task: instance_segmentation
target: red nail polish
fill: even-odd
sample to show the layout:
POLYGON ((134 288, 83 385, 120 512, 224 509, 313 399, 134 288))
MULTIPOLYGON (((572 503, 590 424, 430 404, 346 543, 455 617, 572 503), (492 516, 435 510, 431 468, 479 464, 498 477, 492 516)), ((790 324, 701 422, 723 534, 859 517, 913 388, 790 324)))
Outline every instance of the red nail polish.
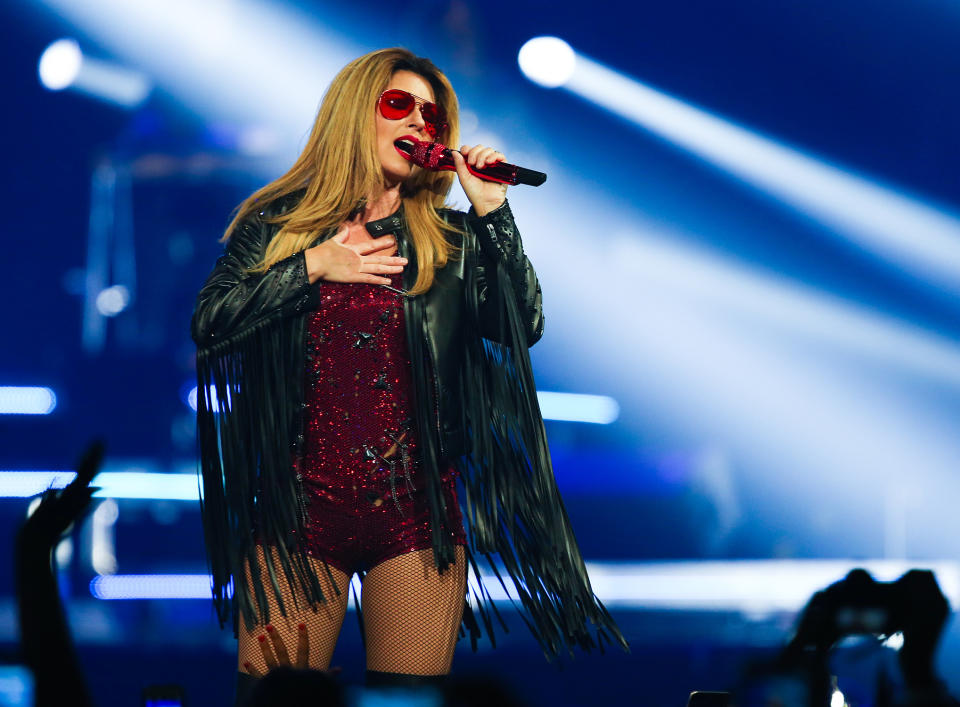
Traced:
POLYGON ((250 663, 249 662, 245 662, 241 665, 243 665, 243 667, 249 671, 251 668, 252 667, 250 663))
POLYGON ((306 626, 304 622, 303 624, 302 622, 298 624, 298 630, 303 631, 307 630, 306 629, 306 626))
POLYGON ((259 637, 258 635, 258 640, 260 643, 264 643, 267 639, 266 635, 260 635, 259 637))
POLYGON ((268 633, 272 633, 274 630, 274 628, 271 623, 266 626, 266 630, 268 633))

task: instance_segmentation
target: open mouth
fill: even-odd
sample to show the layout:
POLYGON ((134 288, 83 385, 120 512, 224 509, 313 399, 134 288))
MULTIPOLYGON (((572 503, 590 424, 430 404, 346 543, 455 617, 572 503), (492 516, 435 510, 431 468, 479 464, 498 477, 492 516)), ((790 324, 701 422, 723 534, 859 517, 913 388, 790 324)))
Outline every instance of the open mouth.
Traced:
POLYGON ((411 161, 414 148, 419 141, 414 136, 406 135, 394 141, 395 148, 406 160, 411 161))

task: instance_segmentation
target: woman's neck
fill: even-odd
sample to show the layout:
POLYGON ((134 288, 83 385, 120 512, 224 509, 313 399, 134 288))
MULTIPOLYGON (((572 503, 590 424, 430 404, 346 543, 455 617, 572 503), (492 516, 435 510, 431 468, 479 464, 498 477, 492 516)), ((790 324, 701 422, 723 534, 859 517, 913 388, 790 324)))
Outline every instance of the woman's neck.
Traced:
POLYGON ((399 208, 401 200, 400 193, 400 183, 387 187, 383 192, 376 196, 367 198, 366 204, 360 215, 363 222, 371 221, 386 217, 392 214, 399 208))

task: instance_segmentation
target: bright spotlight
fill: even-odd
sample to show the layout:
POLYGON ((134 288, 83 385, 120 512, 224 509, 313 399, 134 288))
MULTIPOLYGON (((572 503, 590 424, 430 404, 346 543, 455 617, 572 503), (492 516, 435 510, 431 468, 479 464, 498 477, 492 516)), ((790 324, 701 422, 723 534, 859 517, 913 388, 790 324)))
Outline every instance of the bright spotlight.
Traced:
MULTIPOLYGON (((530 40, 521 51, 520 64, 529 79, 541 83, 540 74, 526 70, 523 52, 543 41, 559 42, 570 54, 565 65, 571 68, 563 80, 552 83, 582 97, 685 150, 815 220, 874 255, 938 288, 960 295, 960 216, 923 200, 761 134, 674 97, 577 53, 558 38, 538 38, 530 40)), ((536 67, 560 66, 560 59, 537 60, 536 67)))
POLYGON ((120 285, 116 285, 111 287, 106 288, 99 293, 96 299, 96 305, 99 312, 104 316, 112 317, 117 315, 123 311, 128 305, 130 301, 130 295, 129 290, 124 286, 120 285))
POLYGON ((518 55, 518 63, 523 73, 532 81, 545 87, 552 88, 563 86, 573 74, 576 62, 576 56, 569 44, 560 38, 548 36, 542 36, 528 40, 521 48, 518 55))
POLYGON ((141 104, 151 92, 150 81, 141 73, 113 63, 93 59, 83 54, 77 42, 72 39, 60 39, 48 46, 41 56, 38 67, 39 80, 47 89, 57 91, 68 88, 123 107, 134 108, 141 104))
POLYGON ((79 74, 83 58, 78 44, 75 40, 64 38, 51 43, 42 54, 38 66, 38 71, 41 82, 48 89, 54 91, 61 90, 71 85, 79 74))

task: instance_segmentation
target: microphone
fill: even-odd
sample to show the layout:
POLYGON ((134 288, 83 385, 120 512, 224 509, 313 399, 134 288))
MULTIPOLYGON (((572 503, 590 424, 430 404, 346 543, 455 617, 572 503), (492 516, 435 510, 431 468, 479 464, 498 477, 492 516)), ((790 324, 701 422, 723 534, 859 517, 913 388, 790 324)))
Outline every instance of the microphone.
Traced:
MULTIPOLYGON (((444 171, 455 171, 455 165, 451 150, 441 143, 433 143, 421 141, 409 135, 394 141, 395 147, 404 158, 425 169, 444 171)), ((547 175, 544 173, 503 162, 498 162, 479 168, 467 164, 468 170, 479 179, 511 185, 524 184, 538 187, 546 181, 547 175)))

